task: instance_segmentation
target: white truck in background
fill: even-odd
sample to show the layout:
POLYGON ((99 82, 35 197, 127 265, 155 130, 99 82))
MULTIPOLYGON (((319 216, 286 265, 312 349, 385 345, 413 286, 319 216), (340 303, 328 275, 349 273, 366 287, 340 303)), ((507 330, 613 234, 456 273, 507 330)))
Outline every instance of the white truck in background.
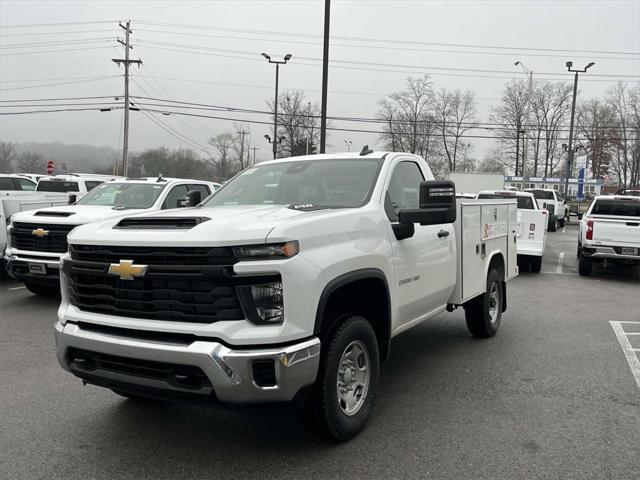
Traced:
POLYGON ((570 214, 567 202, 561 193, 553 189, 529 188, 524 190, 524 191, 532 193, 536 199, 540 208, 547 210, 549 212, 548 225, 548 230, 551 232, 555 232, 558 226, 563 227, 570 221, 570 214))
MULTIPOLYGON (((51 207, 51 205, 32 204, 29 212, 14 213, 7 228, 9 235, 4 256, 6 270, 11 277, 23 282, 30 292, 41 295, 56 295, 60 290, 59 268, 60 257, 67 252, 67 234, 79 225, 140 212, 171 209, 187 205, 186 197, 190 195, 190 200, 194 205, 210 195, 216 188, 209 182, 194 180, 156 177, 107 181, 95 187, 74 204, 49 208, 35 208, 39 207, 51 207)), ((61 193, 62 199, 66 201, 66 193, 61 193)))
POLYGON ((479 192, 477 199, 511 199, 517 201, 517 247, 518 263, 520 271, 530 271, 534 273, 540 273, 546 244, 548 215, 548 211, 540 209, 532 193, 509 190, 488 190, 479 192))
POLYGON ((489 190, 504 190, 504 177, 502 174, 486 173, 464 172, 450 172, 447 176, 447 178, 455 183, 457 193, 462 194, 470 194, 477 195, 480 191, 489 190))
POLYGON ((640 265, 640 196, 623 195, 617 196, 597 196, 585 214, 580 217, 578 246, 577 253, 579 260, 579 274, 583 276, 591 275, 593 262, 613 262, 623 265, 635 266, 640 265))
POLYGON ((241 172, 198 207, 141 214, 80 226, 68 235, 69 253, 63 257, 61 267, 62 300, 54 330, 60 366, 87 383, 105 387, 133 399, 155 398, 192 399, 231 404, 281 403, 299 400, 322 433, 340 442, 358 434, 371 414, 378 388, 380 364, 388 358, 393 337, 447 310, 464 307, 467 327, 475 337, 495 336, 507 305, 507 281, 517 275, 515 200, 456 200, 453 182, 434 180, 428 165, 421 157, 405 153, 372 152, 365 147, 362 152, 288 158, 260 163, 241 172))

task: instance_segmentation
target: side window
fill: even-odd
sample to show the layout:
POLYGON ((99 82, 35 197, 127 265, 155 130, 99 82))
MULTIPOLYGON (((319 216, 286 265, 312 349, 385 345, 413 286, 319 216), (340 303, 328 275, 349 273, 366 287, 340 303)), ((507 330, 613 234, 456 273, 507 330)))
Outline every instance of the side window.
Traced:
POLYGON ((200 191, 203 200, 211 194, 211 192, 208 186, 207 185, 199 184, 192 184, 190 185, 189 186, 189 191, 193 190, 200 191))
POLYGON ((18 189, 24 191, 35 191, 36 185, 32 182, 26 179, 20 178, 15 178, 14 180, 18 183, 19 187, 18 189))
POLYGON ((95 188, 97 186, 104 182, 100 181, 85 181, 85 184, 87 191, 88 192, 95 188))
POLYGON ((412 209, 419 208, 419 192, 420 182, 425 180, 417 164, 410 161, 403 161, 395 166, 385 197, 385 210, 390 221, 394 222, 397 221, 397 211, 404 209, 412 209))
POLYGON ((173 209, 178 208, 178 200, 186 195, 188 191, 186 185, 177 185, 171 189, 166 198, 163 204, 162 209, 173 209))
POLYGON ((0 177, 0 191, 3 190, 16 190, 16 188, 11 177, 0 177))

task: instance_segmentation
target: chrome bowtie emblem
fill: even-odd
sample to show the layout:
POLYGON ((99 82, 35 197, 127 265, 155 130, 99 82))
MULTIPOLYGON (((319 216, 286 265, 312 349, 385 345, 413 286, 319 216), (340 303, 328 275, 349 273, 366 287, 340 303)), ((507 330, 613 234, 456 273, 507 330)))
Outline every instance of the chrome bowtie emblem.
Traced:
POLYGON ((147 265, 133 265, 133 260, 120 260, 120 262, 116 264, 110 264, 108 272, 110 274, 119 276, 121 280, 132 280, 136 277, 144 276, 147 269, 147 265))
POLYGON ((41 238, 48 235, 49 234, 49 230, 45 230, 42 228, 38 228, 33 230, 32 231, 32 235, 36 236, 40 238, 41 238))

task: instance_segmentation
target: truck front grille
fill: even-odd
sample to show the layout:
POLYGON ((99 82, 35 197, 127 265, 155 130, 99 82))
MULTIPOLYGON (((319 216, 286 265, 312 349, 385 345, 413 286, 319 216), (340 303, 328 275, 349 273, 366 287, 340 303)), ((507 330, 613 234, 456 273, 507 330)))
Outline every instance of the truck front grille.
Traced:
POLYGON ((67 277, 70 302, 83 311, 136 318, 195 323, 211 323, 224 320, 239 320, 245 318, 237 297, 232 266, 235 261, 229 249, 204 249, 185 247, 104 247, 72 245, 70 249, 72 260, 64 263, 64 272, 67 277), (109 274, 110 264, 120 264, 121 260, 133 260, 133 265, 146 265, 146 270, 143 275, 136 276, 131 279, 123 279, 119 274, 109 274), (198 259, 202 263, 193 265, 198 259))
POLYGON ((65 253, 67 250, 67 236, 70 231, 74 229, 77 225, 63 225, 15 222, 12 226, 11 237, 11 243, 13 247, 20 250, 57 253, 65 253))

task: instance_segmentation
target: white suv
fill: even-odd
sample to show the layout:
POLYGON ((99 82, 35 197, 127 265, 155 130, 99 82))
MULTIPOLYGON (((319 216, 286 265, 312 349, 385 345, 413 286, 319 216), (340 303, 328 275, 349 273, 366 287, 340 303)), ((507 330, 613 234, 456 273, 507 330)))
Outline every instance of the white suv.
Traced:
POLYGON ((548 230, 552 232, 556 231, 558 225, 563 228, 567 222, 569 224, 569 209, 565 201, 560 193, 553 189, 548 189, 530 188, 523 191, 531 192, 536 199, 540 208, 545 209, 549 212, 548 230))

